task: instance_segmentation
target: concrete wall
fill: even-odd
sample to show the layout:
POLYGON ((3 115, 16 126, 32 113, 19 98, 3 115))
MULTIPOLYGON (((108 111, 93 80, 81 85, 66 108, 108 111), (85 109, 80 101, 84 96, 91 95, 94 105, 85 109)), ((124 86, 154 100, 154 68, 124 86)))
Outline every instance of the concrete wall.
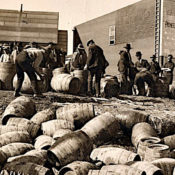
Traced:
POLYGON ((107 69, 108 74, 116 75, 118 73, 117 68, 117 64, 119 57, 118 53, 123 47, 127 43, 131 43, 132 47, 131 54, 134 62, 136 61, 135 52, 139 50, 143 52, 143 58, 148 59, 154 52, 154 37, 155 15, 155 0, 144 0, 121 9, 106 15, 76 26, 78 32, 81 40, 85 48, 88 40, 93 39, 96 43, 98 45, 103 49, 106 57, 110 64, 110 65, 107 69), (116 29, 116 45, 109 45, 109 26, 115 25, 116 29))
MULTIPOLYGON (((163 27, 163 55, 166 57, 167 57, 168 54, 173 54, 175 58, 175 0, 164 0, 164 10, 163 27)), ((166 59, 165 57, 165 61, 166 59)), ((175 63, 175 60, 174 61, 175 63)))

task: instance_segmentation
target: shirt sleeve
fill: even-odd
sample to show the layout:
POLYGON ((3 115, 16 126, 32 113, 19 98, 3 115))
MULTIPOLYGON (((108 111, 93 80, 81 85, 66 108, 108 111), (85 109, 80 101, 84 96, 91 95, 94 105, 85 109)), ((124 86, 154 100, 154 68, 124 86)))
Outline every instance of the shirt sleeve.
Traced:
POLYGON ((35 68, 38 68, 40 65, 43 59, 43 54, 40 52, 35 53, 37 54, 37 56, 33 64, 34 69, 35 68))

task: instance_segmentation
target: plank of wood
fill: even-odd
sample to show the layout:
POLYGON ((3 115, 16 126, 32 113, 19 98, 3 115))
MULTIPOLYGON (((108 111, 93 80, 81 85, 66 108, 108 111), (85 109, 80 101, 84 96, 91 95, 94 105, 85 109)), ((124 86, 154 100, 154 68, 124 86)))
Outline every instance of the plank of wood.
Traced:
MULTIPOLYGON (((30 24, 22 23, 20 25, 21 27, 30 28, 58 28, 58 25, 56 24, 50 24, 36 23, 31 24, 30 22, 30 24)), ((13 22, 8 22, 0 21, 0 25, 3 26, 15 26, 13 27, 18 26, 19 26, 19 23, 13 22)))

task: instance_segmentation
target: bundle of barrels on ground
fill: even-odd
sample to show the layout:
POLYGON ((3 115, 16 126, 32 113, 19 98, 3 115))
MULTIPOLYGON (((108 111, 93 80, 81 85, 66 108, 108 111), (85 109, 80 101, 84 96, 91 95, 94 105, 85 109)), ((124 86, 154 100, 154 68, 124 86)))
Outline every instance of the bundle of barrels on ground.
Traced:
MULTIPOLYGON (((87 93, 88 77, 88 71, 86 70, 75 70, 69 74, 67 73, 65 73, 65 71, 64 67, 60 67, 62 68, 57 68, 53 70, 53 77, 51 81, 51 85, 52 89, 58 92, 62 92, 66 93, 75 94, 85 95, 87 93)), ((113 97, 117 97, 119 93, 119 85, 117 77, 108 75, 101 79, 101 91, 102 97, 109 97, 107 98, 113 97)))
POLYGON ((62 107, 51 107, 42 111, 36 112, 35 103, 28 97, 21 96, 12 101, 5 110, 2 117, 2 124, 0 127, 0 164, 1 174, 7 175, 13 172, 13 174, 36 175, 107 175, 111 174, 120 175, 172 175, 175 167, 175 152, 174 135, 170 136, 159 137, 154 127, 149 124, 150 116, 140 112, 132 110, 122 111, 117 111, 116 114, 108 112, 98 115, 96 115, 94 104, 88 103, 75 103, 66 105, 62 107), (123 131, 123 139, 130 137, 133 145, 136 151, 128 150, 124 146, 113 143, 120 138, 123 131))

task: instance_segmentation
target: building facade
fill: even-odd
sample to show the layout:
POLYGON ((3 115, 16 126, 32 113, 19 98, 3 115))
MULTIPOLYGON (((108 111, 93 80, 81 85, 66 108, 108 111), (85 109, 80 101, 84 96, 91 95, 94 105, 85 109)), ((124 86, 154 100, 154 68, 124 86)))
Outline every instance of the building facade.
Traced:
POLYGON ((107 69, 107 73, 114 75, 118 74, 117 65, 119 58, 119 51, 122 50, 126 43, 130 43, 133 49, 132 48, 131 53, 132 59, 135 63, 136 59, 135 55, 136 51, 141 51, 144 59, 150 60, 150 56, 156 53, 158 57, 159 56, 166 56, 170 53, 175 55, 174 47, 175 43, 175 11, 174 13, 175 5, 175 0, 143 0, 136 3, 123 8, 106 15, 100 17, 79 25, 75 27, 80 39, 87 51, 86 44, 88 40, 93 39, 104 51, 106 57, 110 64, 110 65, 107 69))

